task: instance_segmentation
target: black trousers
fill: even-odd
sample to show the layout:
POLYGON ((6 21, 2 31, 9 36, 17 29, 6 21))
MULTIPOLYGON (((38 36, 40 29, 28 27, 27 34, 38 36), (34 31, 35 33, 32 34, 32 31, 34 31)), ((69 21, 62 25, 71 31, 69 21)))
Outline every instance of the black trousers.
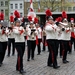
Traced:
POLYGON ((56 52, 56 56, 58 56, 58 52, 59 44, 59 40, 55 40, 56 52))
POLYGON ((63 60, 62 58, 63 61, 67 59, 67 55, 68 47, 68 42, 70 41, 62 41, 63 47, 62 56, 63 54, 63 60))
POLYGON ((71 41, 72 40, 68 41, 68 52, 71 53, 72 51, 72 45, 71 41))
POLYGON ((43 36, 43 48, 44 52, 46 49, 45 45, 46 37, 47 36, 43 36))
POLYGON ((62 40, 59 40, 60 48, 60 58, 62 56, 63 48, 63 44, 62 40))
POLYGON ((13 38, 8 38, 8 55, 10 55, 11 47, 11 43, 12 45, 12 55, 16 54, 15 53, 15 39, 13 38))
POLYGON ((19 70, 23 70, 23 58, 25 50, 25 42, 21 42, 23 43, 15 43, 15 47, 17 51, 17 60, 16 69, 19 70))
POLYGON ((0 42, 0 63, 2 63, 4 59, 7 46, 7 42, 0 42))
POLYGON ((56 40, 49 40, 51 39, 47 40, 49 51, 49 53, 47 65, 49 65, 53 64, 53 67, 57 66, 57 55, 56 44, 56 40))
POLYGON ((71 44, 74 44, 74 52, 75 50, 75 38, 71 37, 71 44))
POLYGON ((34 54, 36 45, 36 41, 27 40, 28 51, 27 58, 28 59, 30 59, 30 55, 32 60, 34 58, 34 54))
POLYGON ((38 39, 38 44, 37 46, 38 54, 42 53, 41 52, 41 46, 40 46, 42 39, 38 39))

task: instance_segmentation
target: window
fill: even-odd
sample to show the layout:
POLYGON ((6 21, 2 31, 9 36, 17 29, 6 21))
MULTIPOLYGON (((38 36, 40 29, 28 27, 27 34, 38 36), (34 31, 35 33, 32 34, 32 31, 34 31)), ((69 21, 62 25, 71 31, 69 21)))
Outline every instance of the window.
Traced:
POLYGON ((12 15, 13 15, 13 13, 9 14, 12 15))
POLYGON ((8 1, 5 1, 5 6, 8 6, 8 1))
POLYGON ((73 8, 73 11, 75 11, 75 5, 73 8))
POLYGON ((15 9, 18 9, 18 4, 15 4, 15 9))
POLYGON ((2 0, 1 2, 1 6, 4 6, 4 2, 2 0))
POLYGON ((20 13, 20 17, 24 17, 22 15, 24 14, 20 13))
POLYGON ((72 11, 72 8, 70 7, 68 7, 68 11, 72 11))
POLYGON ((1 9, 1 12, 4 13, 4 11, 5 10, 1 9))
POLYGON ((13 4, 10 4, 10 8, 13 9, 13 4))
POLYGON ((20 9, 22 9, 22 3, 20 3, 20 9))

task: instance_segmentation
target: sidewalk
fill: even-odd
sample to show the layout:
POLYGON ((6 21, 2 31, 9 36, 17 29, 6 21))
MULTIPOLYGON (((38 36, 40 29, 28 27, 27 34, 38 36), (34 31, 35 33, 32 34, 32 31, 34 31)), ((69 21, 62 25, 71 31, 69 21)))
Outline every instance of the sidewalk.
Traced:
MULTIPOLYGON (((75 51, 72 51, 72 54, 68 54, 68 56, 67 60, 71 61, 70 62, 66 64, 64 64, 63 65, 62 60, 58 55, 58 65, 60 65, 60 68, 58 69, 54 69, 50 67, 47 66, 48 52, 47 51, 43 52, 41 52, 41 55, 37 55, 37 49, 35 52, 35 59, 28 62, 27 59, 27 50, 25 51, 24 60, 24 68, 26 71, 27 72, 23 75, 75 75, 75 51)), ((15 56, 11 56, 9 57, 5 56, 5 57, 2 67, 0 67, 0 75, 22 75, 18 72, 17 72, 15 67, 17 58, 16 56, 18 55, 16 53, 15 56)))

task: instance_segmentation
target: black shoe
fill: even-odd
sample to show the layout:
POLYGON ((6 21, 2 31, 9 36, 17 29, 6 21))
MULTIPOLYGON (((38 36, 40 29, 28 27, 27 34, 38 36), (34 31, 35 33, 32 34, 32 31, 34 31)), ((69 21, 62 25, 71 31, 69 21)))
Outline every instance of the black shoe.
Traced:
POLYGON ((71 54, 73 52, 68 52, 68 54, 71 54))
POLYGON ((62 58, 62 56, 59 57, 62 58))
POLYGON ((40 55, 40 53, 36 54, 39 55, 40 55))
POLYGON ((0 66, 1 67, 3 63, 1 61, 0 66))
POLYGON ((41 50, 44 51, 46 50, 41 50))
POLYGON ((1 62, 0 64, 0 68, 2 66, 1 62))
POLYGON ((2 61, 1 64, 3 64, 2 61))
POLYGON ((49 65, 46 66, 53 67, 53 64, 51 64, 49 65))
POLYGON ((11 55, 14 56, 14 54, 11 55))
POLYGON ((65 64, 70 62, 66 60, 63 60, 63 64, 64 62, 65 64))
POLYGON ((27 72, 26 71, 22 70, 18 71, 22 74, 27 72))
POLYGON ((60 66, 55 66, 52 68, 56 69, 60 68, 60 66))
POLYGON ((28 58, 27 61, 30 61, 28 58))

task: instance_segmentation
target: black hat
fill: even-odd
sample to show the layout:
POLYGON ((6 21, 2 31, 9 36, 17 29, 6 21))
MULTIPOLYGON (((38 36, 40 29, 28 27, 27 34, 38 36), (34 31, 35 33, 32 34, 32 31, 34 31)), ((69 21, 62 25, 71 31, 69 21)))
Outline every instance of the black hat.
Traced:
POLYGON ((49 20, 53 20, 53 17, 51 16, 47 16, 46 19, 49 20))
POLYGON ((20 23, 20 20, 16 20, 15 23, 20 23))

